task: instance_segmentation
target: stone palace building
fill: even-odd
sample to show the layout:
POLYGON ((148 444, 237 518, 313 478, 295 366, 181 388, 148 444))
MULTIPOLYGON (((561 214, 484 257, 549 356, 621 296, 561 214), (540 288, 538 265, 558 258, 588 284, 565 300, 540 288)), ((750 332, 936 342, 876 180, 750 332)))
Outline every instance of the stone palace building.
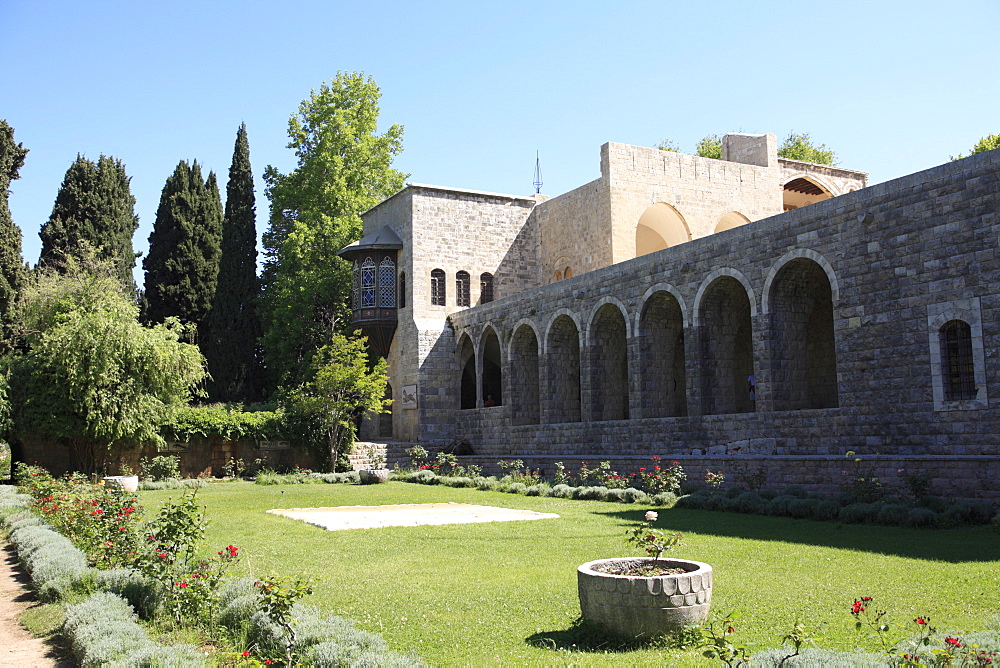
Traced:
POLYGON ((363 214, 365 237, 340 253, 354 263, 354 320, 389 363, 392 414, 365 423, 362 438, 463 446, 470 462, 486 464, 517 458, 551 473, 551 463, 610 460, 621 471, 632 472, 655 455, 681 462, 694 478, 706 468, 758 465, 771 485, 797 484, 829 492, 856 463, 850 451, 889 485, 904 471, 931 475, 933 494, 1000 501, 1000 361, 996 353, 1000 339, 1000 151, 987 152, 871 187, 866 173, 778 158, 775 135, 726 134, 721 160, 614 143, 600 147, 600 177, 558 197, 506 195, 414 183, 363 214))

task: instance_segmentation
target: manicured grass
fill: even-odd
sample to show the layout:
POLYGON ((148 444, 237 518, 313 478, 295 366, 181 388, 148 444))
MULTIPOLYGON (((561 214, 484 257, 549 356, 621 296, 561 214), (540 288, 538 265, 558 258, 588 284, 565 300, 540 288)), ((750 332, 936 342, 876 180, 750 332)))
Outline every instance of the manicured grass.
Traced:
MULTIPOLYGON (((265 487, 242 483, 213 484, 197 492, 211 519, 206 552, 231 543, 240 546, 244 567, 255 577, 284 573, 313 579, 315 592, 306 602, 356 620, 362 628, 382 634, 397 652, 412 650, 431 665, 703 665, 710 663, 696 651, 647 646, 624 651, 597 650, 572 628, 579 614, 575 567, 591 559, 639 554, 624 541, 626 529, 638 523, 649 507, 518 495, 392 482, 381 485, 289 485, 265 487), (330 531, 263 512, 279 508, 443 502, 450 501, 559 513, 560 519, 482 524, 330 531), (571 648, 574 642, 588 646, 587 652, 571 648)), ((914 616, 927 615, 940 630, 980 631, 1000 608, 1000 535, 996 527, 932 530, 826 523, 705 511, 662 510, 656 526, 685 533, 685 544, 674 552, 675 556, 709 562, 715 570, 713 609, 717 613, 741 612, 734 641, 758 650, 780 645, 780 637, 799 619, 814 627, 824 621, 821 646, 833 649, 875 646, 855 632, 849 606, 855 597, 874 596, 874 606, 889 611, 894 637, 909 634, 914 616)), ((141 492, 147 510, 183 490, 141 492)))

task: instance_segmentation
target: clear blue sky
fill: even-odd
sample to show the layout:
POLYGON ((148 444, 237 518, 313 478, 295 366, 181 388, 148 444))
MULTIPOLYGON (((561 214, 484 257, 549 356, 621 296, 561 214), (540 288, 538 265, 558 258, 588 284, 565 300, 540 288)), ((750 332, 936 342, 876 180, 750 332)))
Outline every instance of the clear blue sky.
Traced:
POLYGON ((536 149, 541 155, 545 194, 557 195, 599 176, 599 146, 608 140, 649 146, 670 137, 687 153, 707 133, 804 131, 837 152, 840 166, 869 172, 873 184, 939 164, 1000 128, 1000 2, 989 0, 778 3, 774 2, 467 2, 209 1, 193 2, 0 0, 0 112, 30 152, 9 200, 14 218, 24 231, 24 258, 34 265, 39 253, 38 230, 48 217, 64 173, 79 152, 95 160, 102 152, 124 160, 141 222, 133 246, 144 252, 163 184, 180 159, 195 159, 216 172, 224 189, 238 125, 247 122, 258 201, 258 230, 266 227, 267 203, 260 177, 268 163, 286 172, 295 165, 285 134, 288 118, 311 90, 343 69, 372 75, 382 89, 382 123, 405 125, 404 151, 395 164, 415 182, 519 194, 531 194, 536 149))

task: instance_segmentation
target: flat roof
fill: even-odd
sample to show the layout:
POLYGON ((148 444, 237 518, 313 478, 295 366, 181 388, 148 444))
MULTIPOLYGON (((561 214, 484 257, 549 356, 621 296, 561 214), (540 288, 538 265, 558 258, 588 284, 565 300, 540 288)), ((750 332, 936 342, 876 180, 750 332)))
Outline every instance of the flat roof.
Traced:
POLYGON ((515 200, 536 203, 535 196, 522 196, 469 189, 461 188, 449 187, 427 184, 407 182, 404 187, 372 207, 362 212, 362 216, 375 209, 409 189, 415 189, 430 190, 449 193, 453 193, 488 197, 502 199, 515 200))

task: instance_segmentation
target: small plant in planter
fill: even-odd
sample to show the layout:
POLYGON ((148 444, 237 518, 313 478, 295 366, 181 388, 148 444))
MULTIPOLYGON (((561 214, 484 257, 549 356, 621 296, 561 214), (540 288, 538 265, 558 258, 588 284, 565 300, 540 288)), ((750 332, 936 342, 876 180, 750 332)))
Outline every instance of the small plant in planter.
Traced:
POLYGON ((366 447, 365 452, 370 468, 359 471, 359 479, 362 484, 374 484, 388 481, 390 471, 385 468, 386 459, 384 454, 370 445, 366 447))
POLYGON ((581 565, 578 569, 578 588, 582 617, 620 635, 636 638, 648 638, 681 631, 686 627, 703 623, 708 618, 712 588, 712 567, 706 563, 673 558, 662 559, 662 553, 679 545, 682 538, 681 534, 666 532, 652 527, 658 514, 650 510, 645 516, 646 521, 627 533, 627 540, 637 544, 651 556, 645 557, 601 559, 581 565))

